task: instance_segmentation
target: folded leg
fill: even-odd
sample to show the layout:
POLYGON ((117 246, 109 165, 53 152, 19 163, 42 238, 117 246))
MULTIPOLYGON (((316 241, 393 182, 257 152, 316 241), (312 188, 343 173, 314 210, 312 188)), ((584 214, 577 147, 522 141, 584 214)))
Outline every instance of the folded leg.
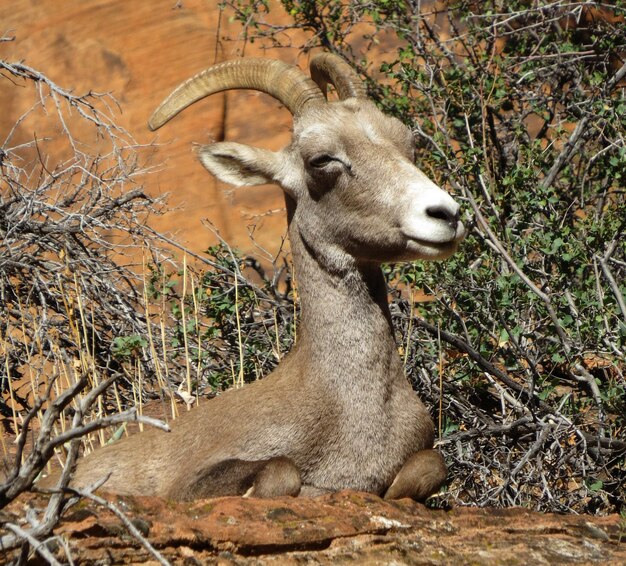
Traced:
POLYGON ((201 472, 194 477, 180 483, 170 494, 171 498, 186 500, 234 495, 244 495, 248 497, 257 497, 298 496, 301 486, 301 480, 299 471, 295 465, 288 457, 276 457, 267 460, 251 461, 236 459, 225 460, 214 465, 201 472))
POLYGON ((441 454, 435 450, 423 450, 413 454, 405 463, 396 476, 393 482, 384 495, 385 499, 411 498, 418 501, 423 501, 438 490, 445 480, 447 472, 447 468, 441 454))

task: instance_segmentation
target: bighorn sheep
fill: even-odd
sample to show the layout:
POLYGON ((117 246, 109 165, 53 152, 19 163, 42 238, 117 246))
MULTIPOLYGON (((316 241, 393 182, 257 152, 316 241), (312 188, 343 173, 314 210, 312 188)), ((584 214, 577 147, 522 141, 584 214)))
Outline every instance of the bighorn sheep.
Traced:
POLYGON ((454 252, 466 232, 459 218, 459 205, 415 166, 412 134, 399 120, 383 115, 366 96, 364 86, 350 66, 335 54, 321 54, 311 60, 311 80, 298 68, 276 60, 245 58, 212 66, 179 86, 155 111, 148 125, 156 130, 183 109, 210 94, 230 89, 256 89, 279 99, 294 115, 293 142, 279 153, 231 142, 220 142, 200 148, 200 161, 218 179, 238 186, 277 182, 285 193, 289 235, 301 302, 301 318, 297 345, 270 375, 239 390, 229 391, 184 415, 169 434, 153 429, 94 452, 79 463, 73 483, 84 486, 110 474, 106 489, 119 493, 159 495, 181 500, 230 494, 262 496, 312 494, 351 488, 376 493, 388 498, 411 497, 421 501, 438 489, 447 474, 443 458, 433 447, 434 430, 430 416, 406 380, 394 337, 380 262, 446 258, 454 252), (328 82, 336 88, 339 100, 331 103, 325 99, 328 82))

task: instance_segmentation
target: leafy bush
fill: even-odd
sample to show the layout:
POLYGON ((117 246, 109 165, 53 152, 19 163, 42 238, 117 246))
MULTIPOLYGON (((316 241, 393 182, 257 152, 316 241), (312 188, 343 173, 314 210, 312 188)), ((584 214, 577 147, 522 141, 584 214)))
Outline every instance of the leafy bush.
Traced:
POLYGON ((187 390, 188 395, 210 394, 258 379, 270 372, 294 342, 296 310, 294 304, 290 269, 282 255, 274 263, 271 278, 267 277, 262 265, 252 257, 246 257, 223 242, 207 249, 204 261, 209 267, 201 271, 187 268, 174 273, 153 267, 148 283, 149 301, 162 302, 170 312, 173 323, 172 336, 168 343, 171 360, 179 359, 187 368, 188 385, 187 390))
POLYGON ((393 315, 403 327, 400 343, 408 346, 407 371, 417 389, 439 414, 441 446, 451 467, 450 491, 438 501, 498 505, 524 505, 544 510, 609 511, 624 505, 625 479, 626 386, 624 356, 626 345, 626 200, 624 192, 626 113, 626 31, 623 1, 609 6, 586 2, 504 2, 380 0, 353 2, 306 0, 281 0, 282 8, 293 18, 290 26, 270 25, 269 3, 257 0, 233 0, 224 3, 237 11, 248 39, 292 46, 304 35, 303 50, 319 46, 343 55, 360 71, 379 107, 405 121, 416 133, 418 166, 463 201, 471 231, 459 254, 443 264, 390 267, 389 280, 400 283, 393 315), (406 287, 425 290, 433 301, 414 305, 405 299, 406 287), (440 400, 439 373, 444 375, 440 400))

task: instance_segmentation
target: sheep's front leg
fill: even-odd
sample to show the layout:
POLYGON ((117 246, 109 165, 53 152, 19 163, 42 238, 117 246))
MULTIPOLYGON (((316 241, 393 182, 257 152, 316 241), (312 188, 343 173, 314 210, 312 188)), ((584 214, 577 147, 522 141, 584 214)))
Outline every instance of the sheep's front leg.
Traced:
POLYGON ((443 458, 437 450, 422 450, 413 454, 405 463, 396 476, 393 482, 384 495, 384 499, 398 499, 407 497, 419 501, 423 501, 438 490, 445 480, 447 472, 447 468, 443 458))
POLYGON ((258 497, 263 498, 283 496, 298 496, 301 490, 301 478, 299 470, 289 458, 283 457, 276 457, 269 460, 259 469, 254 478, 252 485, 245 493, 243 497, 258 497))
POLYGON ((261 497, 296 496, 300 493, 301 485, 301 478, 300 473, 293 461, 285 457, 276 457, 264 460, 250 461, 238 459, 228 459, 213 465, 190 478, 175 483, 176 487, 168 495, 174 499, 185 500, 233 495, 242 495, 246 497, 261 497))

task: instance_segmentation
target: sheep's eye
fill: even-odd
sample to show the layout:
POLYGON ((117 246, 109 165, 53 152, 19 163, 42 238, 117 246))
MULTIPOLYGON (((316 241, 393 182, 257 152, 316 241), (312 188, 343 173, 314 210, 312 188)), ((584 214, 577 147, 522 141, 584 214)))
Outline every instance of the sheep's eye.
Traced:
POLYGON ((309 165, 314 168, 322 168, 326 166, 330 163, 337 160, 330 155, 326 154, 321 154, 316 156, 315 156, 309 160, 309 165))

